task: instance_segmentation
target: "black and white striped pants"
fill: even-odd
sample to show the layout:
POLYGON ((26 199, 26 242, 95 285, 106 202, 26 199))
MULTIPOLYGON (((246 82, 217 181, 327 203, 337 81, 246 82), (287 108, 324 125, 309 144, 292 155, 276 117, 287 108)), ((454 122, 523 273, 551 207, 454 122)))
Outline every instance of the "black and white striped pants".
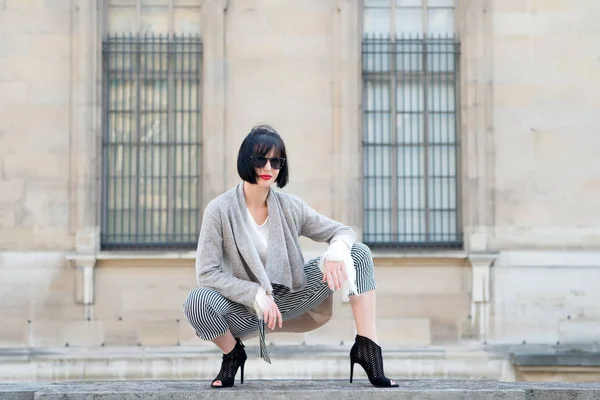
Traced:
MULTIPOLYGON (((234 337, 242 337, 250 335, 259 330, 261 355, 266 361, 270 361, 266 352, 266 346, 264 342, 264 324, 260 323, 256 315, 250 312, 245 306, 227 299, 214 289, 199 287, 191 291, 184 303, 184 311, 191 325, 195 330, 197 335, 204 340, 211 340, 225 334, 229 329, 234 337)), ((307 262, 305 266, 307 285, 303 290, 292 292, 286 287, 277 284, 273 284, 273 297, 282 315, 283 321, 290 320, 299 316, 320 304, 333 293, 326 282, 322 282, 323 275, 318 266, 320 258, 314 258, 307 262)), ((355 243, 350 251, 356 270, 356 286, 359 294, 375 289, 376 285, 374 274, 372 255, 369 248, 361 243, 355 243)))

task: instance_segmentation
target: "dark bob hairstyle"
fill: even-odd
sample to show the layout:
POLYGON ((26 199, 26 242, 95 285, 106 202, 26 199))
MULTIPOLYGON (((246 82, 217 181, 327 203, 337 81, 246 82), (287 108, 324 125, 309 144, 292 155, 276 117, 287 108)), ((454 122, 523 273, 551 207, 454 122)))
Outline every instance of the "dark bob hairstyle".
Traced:
POLYGON ((288 163, 285 146, 282 139, 275 129, 268 125, 259 125, 252 128, 252 129, 243 141, 238 152, 237 167, 238 173, 241 179, 252 184, 256 184, 258 178, 250 156, 265 156, 272 150, 274 150, 275 156, 285 158, 286 160, 276 179, 277 187, 282 188, 288 183, 288 163))

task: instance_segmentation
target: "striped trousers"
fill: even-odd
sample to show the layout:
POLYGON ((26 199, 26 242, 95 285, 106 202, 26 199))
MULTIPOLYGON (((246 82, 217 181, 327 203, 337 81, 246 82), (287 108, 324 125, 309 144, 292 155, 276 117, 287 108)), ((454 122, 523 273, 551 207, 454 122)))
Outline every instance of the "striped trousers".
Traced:
MULTIPOLYGON (((243 305, 227 299, 214 289, 199 287, 192 290, 185 301, 183 307, 184 312, 189 322, 201 339, 208 341, 225 334, 229 329, 234 337, 244 337, 259 331, 261 356, 265 361, 270 362, 266 351, 264 325, 263 321, 259 319, 243 305)), ((282 315, 283 321, 290 320, 299 316, 319 305, 333 293, 326 282, 322 282, 323 275, 318 266, 320 258, 314 258, 307 262, 304 269, 307 277, 307 283, 305 288, 296 292, 292 292, 286 287, 277 284, 273 284, 273 297, 282 315)), ((350 251, 356 270, 356 286, 359 294, 375 289, 376 285, 374 274, 372 255, 369 248, 361 243, 355 243, 350 251)))

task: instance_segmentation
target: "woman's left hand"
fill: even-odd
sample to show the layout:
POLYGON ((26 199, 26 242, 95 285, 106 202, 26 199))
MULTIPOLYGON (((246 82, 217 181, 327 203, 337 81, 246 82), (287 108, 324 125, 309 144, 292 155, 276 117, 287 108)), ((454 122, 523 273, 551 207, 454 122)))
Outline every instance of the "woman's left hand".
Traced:
POLYGON ((325 260, 324 265, 324 274, 322 282, 327 282, 331 290, 337 290, 341 289, 344 282, 348 280, 348 277, 344 265, 343 261, 335 261, 325 260))

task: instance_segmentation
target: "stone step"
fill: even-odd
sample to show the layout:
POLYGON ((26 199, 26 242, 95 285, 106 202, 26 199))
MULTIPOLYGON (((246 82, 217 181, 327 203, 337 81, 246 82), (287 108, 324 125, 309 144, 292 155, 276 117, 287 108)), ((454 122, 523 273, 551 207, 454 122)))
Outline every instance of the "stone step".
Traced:
MULTIPOLYGON (((0 352, 0 382, 50 382, 80 380, 97 381, 101 380, 192 379, 212 380, 220 368, 221 353, 213 347, 192 348, 175 347, 163 348, 141 347, 111 348, 78 348, 4 350, 0 352)), ((429 347, 384 350, 384 363, 386 374, 396 379, 443 378, 514 380, 509 360, 502 354, 489 353, 476 346, 444 347, 429 347)), ((349 344, 334 346, 269 346, 272 365, 258 358, 258 346, 246 345, 248 360, 246 366, 246 376, 251 379, 349 379, 349 344)), ((367 377, 361 367, 355 366, 355 376, 360 379, 367 377)))
POLYGON ((564 399, 577 400, 600 399, 600 384, 536 383, 511 383, 491 381, 453 380, 399 380, 400 388, 375 388, 367 381, 362 380, 351 384, 344 381, 330 380, 251 380, 241 384, 238 380, 233 388, 213 389, 209 387, 209 381, 147 381, 79 382, 36 385, 0 384, 0 399, 86 400, 92 398, 96 400, 164 398, 174 400, 206 399, 237 400, 289 399, 300 400, 339 400, 348 398, 370 400, 404 399, 435 400, 558 400, 564 399))

